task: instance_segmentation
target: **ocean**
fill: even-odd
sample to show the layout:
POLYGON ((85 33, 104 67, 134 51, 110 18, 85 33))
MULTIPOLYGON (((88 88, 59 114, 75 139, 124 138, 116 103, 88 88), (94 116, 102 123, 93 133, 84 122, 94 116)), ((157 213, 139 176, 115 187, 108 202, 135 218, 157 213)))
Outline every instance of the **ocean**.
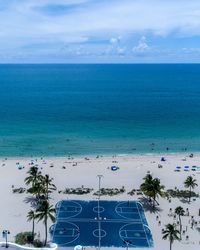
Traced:
POLYGON ((114 154, 179 152, 186 151, 191 152, 200 151, 200 64, 172 64, 94 65, 61 65, 57 64, 35 65, 2 65, 0 67, 0 156, 54 156, 114 154))

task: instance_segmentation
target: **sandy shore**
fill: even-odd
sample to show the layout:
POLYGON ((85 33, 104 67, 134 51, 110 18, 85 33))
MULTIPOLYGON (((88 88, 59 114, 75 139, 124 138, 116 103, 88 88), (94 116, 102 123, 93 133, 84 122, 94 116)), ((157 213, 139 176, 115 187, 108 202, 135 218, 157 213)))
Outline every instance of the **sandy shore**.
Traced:
MULTIPOLYGON (((183 169, 179 172, 175 172, 176 166, 194 166, 192 165, 200 166, 200 153, 196 154, 191 158, 186 154, 165 154, 166 162, 161 162, 161 155, 126 155, 93 157, 59 158, 37 158, 37 162, 43 173, 47 173, 53 178, 58 190, 62 190, 67 187, 79 187, 83 186, 98 190, 98 183, 97 174, 103 174, 102 186, 112 188, 125 186, 126 192, 123 194, 111 197, 104 197, 101 199, 126 200, 134 200, 141 199, 142 195, 137 195, 131 196, 127 194, 130 190, 139 188, 143 178, 149 170, 152 175, 161 179, 161 182, 167 189, 176 187, 184 190, 183 182, 188 175, 192 175, 197 179, 199 186, 195 190, 198 194, 200 186, 200 171, 184 171, 183 169), (114 172, 109 168, 113 165, 118 165, 120 169, 114 172), (160 163, 163 168, 157 168, 160 163)), ((36 158, 9 158, 7 159, 0 159, 0 192, 1 202, 0 225, 0 230, 9 229, 11 233, 10 238, 12 241, 17 232, 31 230, 31 223, 27 222, 26 215, 30 209, 30 205, 25 203, 24 200, 28 194, 12 194, 12 185, 16 188, 25 187, 24 180, 26 173, 30 167, 30 162, 36 158), (16 164, 18 161, 24 168, 19 170, 16 164)), ((200 218, 199 214, 200 202, 199 198, 189 204, 185 201, 173 198, 170 203, 167 199, 159 198, 160 207, 160 211, 153 213, 149 211, 145 211, 146 218, 153 235, 155 250, 162 249, 162 250, 169 249, 169 242, 162 240, 162 236, 161 231, 165 224, 174 222, 174 218, 169 216, 169 210, 179 206, 189 209, 190 216, 184 216, 183 221, 183 229, 188 228, 182 242, 174 242, 174 249, 198 249, 200 245, 199 231, 200 227, 200 218), (192 215, 197 222, 197 226, 192 229, 190 224, 192 215), (187 234, 190 240, 185 240, 187 234), (158 220, 155 219, 158 215, 158 220)), ((53 205, 62 199, 97 199, 93 194, 86 195, 66 195, 55 192, 52 196, 53 205)), ((36 232, 40 231, 42 236, 44 230, 43 225, 41 222, 36 225, 36 232)))

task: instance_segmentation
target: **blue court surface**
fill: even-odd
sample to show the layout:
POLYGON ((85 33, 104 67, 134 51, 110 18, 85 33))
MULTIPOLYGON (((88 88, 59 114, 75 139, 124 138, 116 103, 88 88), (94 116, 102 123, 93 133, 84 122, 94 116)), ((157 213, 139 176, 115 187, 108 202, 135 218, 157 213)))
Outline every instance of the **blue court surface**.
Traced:
POLYGON ((99 247, 99 243, 101 247, 127 247, 125 246, 141 248, 153 246, 153 239, 146 220, 142 206, 139 202, 133 201, 108 201, 100 200, 99 204, 98 206, 98 201, 63 200, 56 204, 56 223, 50 227, 50 232, 53 242, 63 247, 79 245, 99 247))

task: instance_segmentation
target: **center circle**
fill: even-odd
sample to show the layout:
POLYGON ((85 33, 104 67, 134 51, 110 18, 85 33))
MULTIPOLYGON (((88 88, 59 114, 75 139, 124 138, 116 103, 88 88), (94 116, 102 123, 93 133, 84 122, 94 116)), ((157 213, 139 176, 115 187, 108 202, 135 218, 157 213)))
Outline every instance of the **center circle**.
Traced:
POLYGON ((97 229, 93 231, 93 234, 94 236, 99 238, 100 236, 101 238, 106 236, 106 231, 101 229, 99 229, 101 230, 97 229))
POLYGON ((101 207, 99 207, 97 206, 93 208, 93 211, 97 213, 99 213, 97 212, 101 213, 105 211, 104 207, 99 206, 101 207))

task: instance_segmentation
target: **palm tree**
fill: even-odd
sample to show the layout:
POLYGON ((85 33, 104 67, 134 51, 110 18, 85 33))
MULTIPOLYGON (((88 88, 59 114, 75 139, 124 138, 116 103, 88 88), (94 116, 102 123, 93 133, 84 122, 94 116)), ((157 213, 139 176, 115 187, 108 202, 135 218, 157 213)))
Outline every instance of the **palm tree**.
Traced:
POLYGON ((197 186, 199 185, 195 182, 198 181, 191 176, 188 176, 184 182, 185 187, 188 188, 189 188, 189 193, 190 191, 189 197, 189 201, 190 203, 192 192, 191 194, 192 190, 193 189, 197 186))
POLYGON ((179 206, 175 208, 175 213, 178 215, 180 227, 180 238, 181 240, 182 227, 181 216, 184 216, 185 211, 184 210, 181 206, 179 206))
POLYGON ((33 198, 31 202, 32 206, 36 208, 38 203, 40 199, 40 195, 42 191, 43 193, 44 188, 42 184, 41 186, 42 175, 41 170, 40 172, 36 166, 32 166, 27 173, 28 174, 30 174, 24 180, 26 185, 32 185, 26 191, 34 196, 34 201, 33 203, 33 198))
POLYGON ((170 250, 172 249, 172 245, 175 240, 180 240, 179 235, 180 233, 176 228, 174 224, 168 224, 165 226, 165 230, 161 233, 163 234, 163 238, 164 240, 169 239, 170 243, 170 250))
POLYGON ((35 231, 34 233, 35 228, 35 224, 36 214, 33 210, 30 210, 27 215, 27 221, 32 221, 32 242, 34 241, 35 231))
MULTIPOLYGON (((153 189, 152 187, 153 200, 159 205, 157 201, 156 202, 156 197, 160 195, 162 198, 163 194, 164 185, 161 185, 160 183, 160 179, 156 178, 154 178, 153 181, 153 189)), ((155 207, 155 204, 154 205, 155 207)))
POLYGON ((40 200, 40 199, 42 195, 45 191, 45 189, 43 183, 40 181, 37 182, 33 185, 35 186, 33 186, 28 189, 27 190, 28 193, 35 195, 36 200, 40 200))
POLYGON ((26 177, 25 180, 25 184, 27 185, 31 184, 32 187, 34 187, 36 183, 40 180, 41 180, 41 171, 39 171, 37 167, 33 166, 32 166, 27 173, 28 174, 30 175, 26 177))
POLYGON ((47 229, 48 227, 47 222, 49 217, 52 222, 56 221, 55 220, 55 208, 51 205, 50 205, 48 200, 44 200, 40 202, 40 205, 36 211, 37 212, 36 217, 38 220, 39 221, 43 221, 45 226, 45 237, 44 246, 46 246, 47 240, 47 229))
POLYGON ((157 196, 163 196, 163 192, 164 186, 160 184, 160 180, 157 178, 155 178, 153 179, 152 175, 148 174, 144 179, 144 183, 141 184, 140 188, 143 192, 146 195, 151 198, 153 198, 153 208, 155 208, 155 203, 159 204, 156 199, 157 196))
POLYGON ((148 174, 143 178, 144 182, 140 185, 140 188, 145 195, 149 197, 149 201, 151 201, 151 196, 149 192, 149 190, 152 184, 153 179, 152 175, 148 174))
POLYGON ((53 179, 52 177, 51 179, 47 173, 44 177, 43 175, 42 182, 42 183, 44 187, 44 194, 47 200, 49 199, 49 193, 51 193, 56 190, 56 186, 52 183, 53 179))

